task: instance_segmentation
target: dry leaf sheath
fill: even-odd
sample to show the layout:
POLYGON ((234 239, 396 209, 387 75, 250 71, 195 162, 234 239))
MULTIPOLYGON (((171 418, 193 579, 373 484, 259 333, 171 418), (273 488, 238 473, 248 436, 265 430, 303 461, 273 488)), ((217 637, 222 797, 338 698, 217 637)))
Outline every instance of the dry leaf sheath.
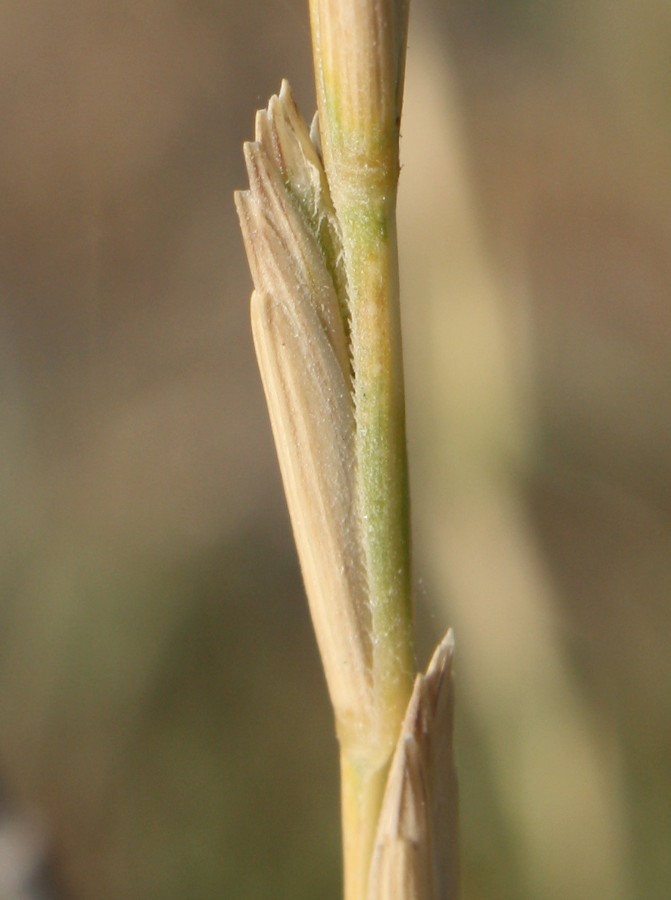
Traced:
POLYGON ((373 721, 371 642, 365 570, 357 529, 358 516, 352 472, 354 465, 354 411, 346 324, 335 287, 335 273, 340 250, 322 166, 285 82, 280 93, 257 118, 257 142, 245 146, 251 191, 235 195, 255 285, 252 301, 253 334, 304 579, 338 727, 367 729, 373 721), (316 238, 320 224, 328 234, 333 247, 330 261, 316 238))
MULTIPOLYGON (((429 772, 428 738, 417 740, 412 709, 428 702, 413 693, 413 660, 407 482, 395 216, 399 131, 407 4, 382 0, 348 3, 317 0, 310 5, 316 64, 320 125, 309 129, 297 110, 287 82, 257 117, 255 141, 244 146, 250 189, 235 196, 253 278, 252 321, 254 340, 312 617, 334 709, 340 747, 346 900, 381 900, 385 897, 413 900, 448 900, 437 874, 442 867, 435 862, 431 789, 416 791, 417 785, 443 784, 429 772), (388 825, 399 802, 398 779, 409 784, 426 824, 416 840, 405 828, 390 838, 388 825), (381 887, 403 870, 404 892, 389 894, 381 887), (401 771, 386 785, 394 748, 401 771), (410 751, 410 736, 420 749, 410 751)), ((421 713, 427 728, 449 729, 449 715, 421 713)), ((434 669, 447 672, 452 652, 444 649, 434 669)), ((406 819, 408 791, 404 788, 402 805, 406 819)), ((441 679, 429 673, 425 683, 441 679)))
POLYGON ((436 650, 425 675, 417 675, 391 767, 379 821, 370 873, 367 900, 455 900, 458 894, 458 865, 456 836, 457 786, 452 744, 454 701, 452 662, 454 646, 453 636, 450 630, 436 650))

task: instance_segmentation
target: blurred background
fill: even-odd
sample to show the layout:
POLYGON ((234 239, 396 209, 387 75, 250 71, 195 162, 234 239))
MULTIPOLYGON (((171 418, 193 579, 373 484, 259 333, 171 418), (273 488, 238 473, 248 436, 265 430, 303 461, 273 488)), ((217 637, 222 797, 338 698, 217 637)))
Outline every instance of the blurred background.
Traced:
MULTIPOLYGON (((253 134, 253 115, 287 76, 308 119, 315 105, 305 1, 4 0, 0 12, 0 719, 0 898, 18 900, 27 880, 45 877, 56 900, 338 897, 341 889, 336 745, 286 512, 248 325, 249 277, 231 195, 246 184, 240 145, 253 134)), ((671 11, 664 1, 413 0, 402 149, 400 232, 420 666, 448 624, 455 625, 464 900, 666 900, 671 894, 671 633, 671 178, 671 11)))

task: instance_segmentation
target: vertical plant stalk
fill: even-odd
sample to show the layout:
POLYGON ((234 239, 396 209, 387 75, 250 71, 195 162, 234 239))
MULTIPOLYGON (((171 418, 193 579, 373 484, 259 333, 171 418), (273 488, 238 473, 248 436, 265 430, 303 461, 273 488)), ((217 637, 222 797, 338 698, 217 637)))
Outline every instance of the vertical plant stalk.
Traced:
POLYGON ((398 144, 408 3, 386 0, 314 0, 310 4, 320 122, 311 132, 297 110, 287 83, 257 116, 255 141, 244 145, 250 188, 235 197, 255 288, 252 298, 252 330, 308 600, 334 711, 340 748, 346 900, 453 900, 456 856, 443 852, 453 838, 451 635, 439 647, 426 675, 414 679, 407 478, 395 212, 399 165, 398 144))
POLYGON ((377 735, 368 735, 365 746, 341 737, 341 754, 346 891, 347 900, 365 896, 363 890, 386 773, 412 688, 413 665, 408 494, 398 280, 398 258, 395 215, 399 162, 399 135, 407 25, 407 3, 390 0, 310 0, 310 7, 320 131, 325 170, 340 229, 348 290, 355 411, 355 474, 368 586, 373 642, 373 680, 378 716, 377 735))

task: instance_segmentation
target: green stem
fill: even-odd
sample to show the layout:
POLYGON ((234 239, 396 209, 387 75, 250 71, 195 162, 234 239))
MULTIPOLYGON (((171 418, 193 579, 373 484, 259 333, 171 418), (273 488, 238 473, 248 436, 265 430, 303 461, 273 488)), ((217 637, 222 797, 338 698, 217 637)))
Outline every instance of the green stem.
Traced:
POLYGON ((399 313, 397 252, 394 215, 395 191, 387 191, 377 206, 370 200, 342 210, 341 222, 348 279, 355 395, 357 486, 366 561, 373 641, 373 677, 382 720, 379 740, 393 748, 412 685, 413 669, 409 518, 404 401, 399 313))
POLYGON ((347 900, 362 899, 387 770, 412 688, 413 657, 407 474, 398 297, 398 276, 392 196, 388 195, 378 214, 371 203, 343 210, 342 226, 348 282, 355 395, 357 487, 368 584, 373 650, 373 678, 376 712, 375 726, 367 733, 367 748, 342 746, 343 812, 347 900))
POLYGON ((364 553, 372 650, 373 722, 340 724, 346 900, 364 900, 371 852, 388 768, 411 692, 414 671, 411 597, 409 512, 399 298, 398 257, 395 212, 399 166, 398 139, 407 20, 407 0, 310 0, 320 126, 325 169, 340 230, 346 274, 355 405, 355 473, 359 521, 351 525, 358 529, 364 553))

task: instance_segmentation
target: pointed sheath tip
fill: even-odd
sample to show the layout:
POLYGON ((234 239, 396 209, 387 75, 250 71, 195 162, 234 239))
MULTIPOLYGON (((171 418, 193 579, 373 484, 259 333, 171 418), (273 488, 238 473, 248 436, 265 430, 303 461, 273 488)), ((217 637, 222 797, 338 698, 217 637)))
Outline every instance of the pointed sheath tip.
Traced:
POLYGON ((289 82, 286 78, 282 78, 281 85, 279 93, 279 98, 284 102, 289 101, 293 102, 293 96, 291 88, 289 82))
POLYGON ((451 676, 454 644, 454 636, 451 629, 439 643, 425 673, 417 676, 389 774, 379 821, 370 873, 367 900, 454 900, 458 892, 457 819, 457 797, 452 738, 454 694, 451 676))
POLYGON ((438 674, 440 678, 451 665, 455 650, 455 643, 454 630, 450 628, 445 635, 436 648, 433 654, 424 677, 427 679, 438 674))

